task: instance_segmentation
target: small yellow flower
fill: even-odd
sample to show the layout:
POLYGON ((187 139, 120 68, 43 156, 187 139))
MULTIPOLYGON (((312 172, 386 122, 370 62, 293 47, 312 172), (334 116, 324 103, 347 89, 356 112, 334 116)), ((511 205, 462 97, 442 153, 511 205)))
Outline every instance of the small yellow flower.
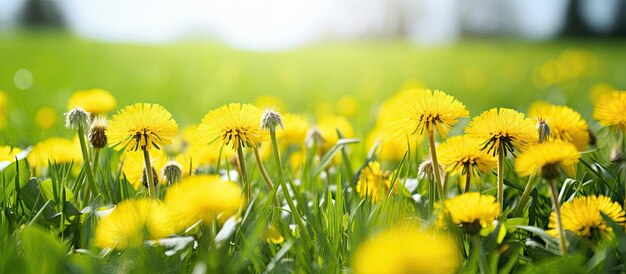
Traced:
POLYGON ((481 141, 468 135, 449 137, 446 141, 437 147, 440 163, 446 166, 446 171, 455 174, 467 174, 469 171, 473 176, 477 175, 477 170, 484 173, 488 172, 496 166, 496 158, 481 149, 481 141))
POLYGON ((301 116, 293 114, 287 113, 282 116, 283 128, 276 131, 277 138, 281 144, 304 144, 310 125, 309 121, 305 118, 301 116))
POLYGON ((488 195, 483 195, 477 192, 468 192, 452 198, 448 199, 444 202, 445 214, 450 217, 451 221, 455 224, 462 226, 465 231, 469 233, 478 233, 480 229, 490 226, 496 218, 500 215, 501 211, 499 204, 496 201, 495 197, 488 195))
POLYGON ((360 172, 356 188, 356 190, 360 197, 364 198, 367 197, 371 197, 372 202, 376 203, 380 200, 384 199, 389 191, 391 185, 389 172, 381 170, 380 163, 378 162, 369 162, 367 166, 363 168, 360 172))
POLYGON ((469 112, 462 103, 453 97, 439 90, 432 91, 428 89, 414 90, 406 93, 402 98, 403 102, 396 111, 394 125, 396 135, 400 138, 404 138, 411 135, 421 135, 427 132, 436 130, 441 136, 445 137, 450 129, 457 121, 460 118, 469 116, 469 112))
POLYGON ((544 102, 538 102, 531 105, 528 116, 534 117, 538 123, 540 118, 548 125, 550 134, 550 139, 566 141, 574 144, 579 151, 588 150, 590 138, 588 125, 579 113, 566 106, 560 106, 554 105, 544 102))
POLYGON ((199 132, 199 141, 205 144, 213 144, 215 141, 220 147, 230 145, 234 151, 238 146, 249 147, 255 147, 266 138, 266 134, 260 127, 260 123, 263 112, 255 106, 248 104, 231 103, 218 108, 207 113, 202 120, 198 128, 199 132))
POLYGON ((541 171, 544 178, 554 178, 558 176, 558 167, 561 167, 568 175, 572 176, 574 166, 579 160, 579 152, 573 144, 561 141, 551 141, 532 146, 518 156, 515 161, 515 171, 521 176, 528 176, 536 171, 541 171))
POLYGON ((522 151, 528 146, 538 142, 538 134, 536 128, 536 124, 532 119, 524 117, 524 114, 511 109, 503 108, 494 108, 480 114, 480 115, 472 119, 466 132, 469 136, 479 139, 482 143, 482 150, 486 149, 488 153, 495 155, 498 151, 502 150, 505 156, 507 152, 513 153, 516 150, 522 151))
MULTIPOLYGON (((136 190, 142 185, 147 186, 147 182, 144 156, 142 151, 125 151, 120 157, 120 161, 122 161, 122 171, 129 183, 131 183, 136 190)), ((149 151, 151 165, 153 169, 153 178, 156 178, 155 182, 159 182, 162 184, 166 184, 164 180, 159 180, 159 174, 163 167, 168 162, 168 158, 162 150, 153 149, 149 151)))
POLYGON ((266 237, 268 241, 273 243, 275 244, 279 244, 283 243, 285 239, 281 231, 279 226, 275 225, 270 225, 265 232, 266 237))
POLYGON ((54 164, 56 163, 61 164, 74 162, 75 163, 82 162, 82 155, 78 144, 66 139, 56 137, 52 137, 36 144, 28 155, 27 159, 31 167, 41 168, 48 167, 48 162, 54 164))
POLYGON ((164 108, 158 104, 138 103, 126 107, 115 114, 109 122, 109 126, 106 132, 110 147, 114 147, 117 150, 126 149, 127 151, 140 150, 150 150, 153 148, 160 149, 160 147, 171 143, 173 138, 178 134, 178 126, 172 118, 171 114, 164 108))
POLYGON ((143 246, 145 240, 162 238, 166 237, 174 232, 171 220, 171 216, 167 207, 156 200, 144 199, 126 200, 119 203, 110 215, 103 218, 96 227, 95 244, 101 248, 127 249, 132 248, 139 248, 143 246))
MULTIPOLYGON (((571 202, 564 203, 561 208, 561 217, 564 229, 571 231, 582 237, 592 238, 596 231, 602 237, 610 237, 612 230, 604 220, 599 212, 601 212, 608 216, 615 222, 621 226, 626 222, 625 213, 619 203, 611 201, 611 199, 602 195, 598 196, 591 196, 574 198, 571 202)), ((549 228, 548 233, 553 236, 558 237, 559 232, 556 226, 556 218, 554 212, 550 217, 549 228)))
POLYGON ((0 162, 5 161, 13 162, 15 159, 16 155, 20 153, 22 151, 18 148, 13 147, 9 146, 0 146, 0 162))
POLYGON ((216 219, 223 221, 236 214, 243 201, 241 190, 234 182, 224 181, 217 176, 205 175, 197 175, 185 178, 179 183, 174 185, 169 188, 165 196, 165 203, 170 207, 177 229, 185 229, 197 222, 202 221, 207 224, 211 224, 216 219))
POLYGON ((602 126, 622 131, 626 131, 626 91, 614 91, 609 94, 603 95, 596 102, 593 114, 594 119, 598 120, 602 126))
POLYGON ((391 230, 379 234, 361 244, 356 251, 352 261, 352 269, 355 274, 365 274, 370 273, 374 274, 433 273, 456 273, 461 264, 462 259, 458 249, 454 241, 450 238, 444 235, 436 235, 430 232, 409 230, 391 230))
POLYGON ((68 104, 68 110, 80 107, 94 116, 112 111, 116 106, 117 103, 115 99, 108 91, 101 89, 90 89, 88 90, 78 91, 73 94, 70 98, 68 104))

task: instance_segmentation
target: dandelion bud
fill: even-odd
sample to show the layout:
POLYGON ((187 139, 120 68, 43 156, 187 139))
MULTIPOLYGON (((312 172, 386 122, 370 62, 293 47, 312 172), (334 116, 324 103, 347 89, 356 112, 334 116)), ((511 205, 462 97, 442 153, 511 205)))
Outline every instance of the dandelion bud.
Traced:
POLYGON ((539 118, 539 120, 536 126, 539 138, 538 140, 540 140, 537 142, 541 143, 545 142, 550 136, 550 128, 543 118, 539 118))
POLYGON ((284 129, 281 115, 279 113, 272 110, 267 110, 263 115, 262 117, 260 126, 264 129, 274 129, 278 126, 279 126, 284 129))
POLYGON ((69 129, 76 130, 81 126, 84 130, 89 128, 89 124, 91 117, 89 113, 84 110, 80 107, 76 107, 71 110, 65 114, 65 127, 69 129))
POLYGON ((622 150, 623 149, 619 146, 614 146, 611 150, 609 157, 610 161, 615 163, 619 163, 623 161, 624 160, 624 156, 622 150))
MULTIPOLYGON (((142 182, 145 187, 148 187, 148 177, 146 168, 144 166, 142 176, 142 182)), ((154 167, 151 167, 152 171, 152 175, 154 184, 156 185, 159 181, 158 173, 154 167)))
POLYGON ((89 129, 88 136, 89 143, 95 148, 102 148, 106 146, 107 142, 107 137, 105 133, 107 126, 107 119, 103 117, 99 116, 94 119, 89 129))
MULTIPOLYGON (((418 172, 418 178, 422 180, 427 180, 433 182, 435 181, 435 177, 434 168, 432 161, 433 160, 427 160, 423 162, 419 165, 418 172)), ((439 171, 443 170, 443 166, 439 164, 439 171)), ((442 176, 442 174, 439 175, 442 176)))
POLYGON ((163 168, 161 173, 163 174, 163 178, 168 184, 172 184, 180 182, 182 178, 182 167, 175 161, 169 161, 163 168))

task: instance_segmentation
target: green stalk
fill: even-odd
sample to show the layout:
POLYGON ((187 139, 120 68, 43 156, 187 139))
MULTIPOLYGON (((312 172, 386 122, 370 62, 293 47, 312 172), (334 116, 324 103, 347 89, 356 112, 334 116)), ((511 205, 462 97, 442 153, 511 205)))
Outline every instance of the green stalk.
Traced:
POLYGON ((268 190, 272 190, 273 184, 267 173, 267 172, 264 166, 257 147, 253 147, 253 153, 262 177, 268 188, 268 190))
POLYGON ((431 159, 433 167, 436 187, 437 187, 439 194, 440 199, 442 200, 445 198, 444 195, 443 183, 441 181, 441 173, 440 173, 438 161, 436 151, 434 137, 434 131, 432 130, 428 130, 429 147, 430 151, 431 159))
MULTIPOLYGON (((267 187, 268 187, 268 191, 271 191, 273 188, 273 184, 271 180, 268 175, 261 158, 257 147, 254 147, 253 152, 254 155, 261 174, 267 187)), ((278 205, 280 205, 276 196, 274 196, 274 203, 277 208, 280 206, 278 205)))
POLYGON ((243 151, 243 144, 239 143, 236 150, 237 150, 237 154, 239 166, 240 167, 241 177, 242 184, 246 191, 247 198, 250 199, 252 198, 252 191, 250 183, 249 183, 246 169, 243 151))
POLYGON ((531 191, 534 189, 535 183, 534 185, 534 180, 536 176, 536 171, 532 172, 528 179, 528 181, 517 206, 515 210, 514 215, 516 217, 520 217, 522 216, 527 203, 530 196, 531 191))
POLYGON ((466 180, 465 184, 464 193, 466 193, 470 191, 471 174, 470 170, 468 167, 466 174, 466 180))
POLYGON ((503 184, 504 176, 504 150, 505 149, 501 148, 498 150, 497 171, 497 199, 499 203, 501 210, 503 210, 504 209, 503 204, 503 194, 504 182, 503 184))
POLYGON ((303 223, 302 218, 299 212, 294 203, 285 183, 285 178, 283 172, 282 164, 279 152, 278 145, 276 137, 275 127, 269 127, 272 149, 276 167, 278 171, 279 175, 278 181, 279 182, 288 205, 293 215, 295 222, 302 232, 301 234, 304 238, 305 242, 310 242, 308 231, 303 223))
POLYGON ((97 194, 97 191, 95 183, 94 176, 92 172, 91 166, 86 143, 84 134, 84 130, 81 123, 79 123, 78 126, 78 135, 82 153, 84 164, 86 168, 87 178, 89 186, 90 189, 97 194))
POLYGON ((154 188, 155 186, 154 181, 154 177, 151 162, 149 153, 146 148, 147 147, 142 147, 143 154, 144 158, 146 173, 146 175, 148 183, 148 197, 151 198, 155 198, 155 192, 154 188))
POLYGON ((482 242, 478 233, 474 234, 473 233, 470 237, 471 239, 473 252, 472 256, 474 260, 477 260, 480 273, 482 274, 489 273, 489 270, 487 262, 485 260, 486 257, 482 255, 482 242))
POLYGON ((562 255, 565 256, 567 252, 567 246, 566 242, 565 233, 562 224, 560 210, 560 205, 558 197, 558 192, 555 180, 551 179, 549 183, 551 191, 551 195, 554 207, 554 210, 557 228, 559 232, 560 247, 562 252, 562 255))

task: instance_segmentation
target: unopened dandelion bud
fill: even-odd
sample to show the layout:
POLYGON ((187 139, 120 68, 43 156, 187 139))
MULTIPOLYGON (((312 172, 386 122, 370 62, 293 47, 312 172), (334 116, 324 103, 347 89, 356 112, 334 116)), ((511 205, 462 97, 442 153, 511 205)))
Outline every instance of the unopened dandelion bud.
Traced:
POLYGON ((105 133, 107 128, 107 119, 103 117, 99 116, 94 119, 94 120, 89 129, 88 136, 89 143, 95 148, 102 148, 106 146, 107 142, 107 137, 105 133))
POLYGON ((182 167, 175 161, 169 161, 163 168, 161 173, 163 174, 163 178, 168 184, 172 184, 180 182, 182 179, 182 167))
POLYGON ((89 124, 91 117, 89 113, 84 110, 80 107, 76 107, 71 110, 65 114, 65 127, 74 130, 78 130, 81 125, 84 131, 89 128, 89 124))
MULTIPOLYGON (((432 160, 427 160, 423 162, 419 165, 418 172, 418 178, 423 180, 427 180, 432 182, 435 181, 435 175, 434 168, 432 160)), ((439 171, 443 170, 443 166, 439 164, 439 171)), ((439 175, 442 176, 442 174, 439 175)))
MULTIPOLYGON (((145 187, 148 187, 148 177, 146 168, 144 166, 142 176, 142 182, 145 187)), ((159 181, 159 177, 157 172, 155 168, 153 167, 151 167, 152 171, 152 175, 154 184, 156 185, 159 181)))
POLYGON ((539 138, 537 142, 542 143, 549 139, 550 135, 550 128, 543 118, 539 118, 539 120, 536 126, 539 138))
POLYGON ((271 129, 275 129, 278 125, 282 128, 284 128, 281 115, 279 113, 272 110, 267 110, 263 115, 261 121, 261 125, 260 123, 261 128, 270 130, 271 129))

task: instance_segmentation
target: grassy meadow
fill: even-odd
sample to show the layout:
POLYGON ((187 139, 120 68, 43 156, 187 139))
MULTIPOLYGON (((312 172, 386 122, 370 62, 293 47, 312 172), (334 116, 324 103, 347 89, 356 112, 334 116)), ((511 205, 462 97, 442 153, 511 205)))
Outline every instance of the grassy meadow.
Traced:
POLYGON ((626 53, 623 41, 566 39, 544 42, 474 38, 439 47, 420 47, 404 41, 359 41, 331 42, 278 52, 253 52, 234 49, 209 41, 186 41, 163 45, 119 44, 92 41, 58 32, 0 32, 0 209, 0 273, 512 273, 577 273, 624 272, 626 268, 626 234, 624 230, 626 95, 612 91, 626 85, 626 53), (71 103, 77 91, 103 89, 115 100, 82 98, 84 105, 71 103), (487 113, 492 107, 513 109, 505 117, 504 110, 487 113), (272 107, 282 118, 265 113, 272 107), (442 90, 444 95, 422 89, 442 90), (79 105, 85 110, 69 111, 79 105))

